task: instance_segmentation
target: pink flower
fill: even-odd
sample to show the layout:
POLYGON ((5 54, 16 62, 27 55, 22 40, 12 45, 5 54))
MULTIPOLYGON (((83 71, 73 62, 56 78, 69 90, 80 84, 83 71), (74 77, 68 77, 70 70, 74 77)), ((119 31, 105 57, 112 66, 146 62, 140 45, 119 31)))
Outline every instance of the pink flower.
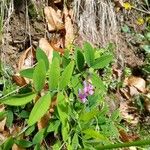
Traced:
POLYGON ((86 93, 88 95, 93 95, 94 93, 94 86, 93 88, 92 84, 88 83, 85 81, 83 82, 84 86, 84 90, 83 88, 85 94, 86 93))
POLYGON ((79 94, 78 95, 81 101, 81 102, 85 103, 87 100, 87 95, 80 90, 82 89, 79 89, 79 94))
POLYGON ((88 83, 85 81, 83 82, 84 86, 83 90, 79 89, 79 94, 78 95, 80 99, 84 104, 87 100, 88 95, 93 95, 94 93, 94 88, 92 84, 88 83))

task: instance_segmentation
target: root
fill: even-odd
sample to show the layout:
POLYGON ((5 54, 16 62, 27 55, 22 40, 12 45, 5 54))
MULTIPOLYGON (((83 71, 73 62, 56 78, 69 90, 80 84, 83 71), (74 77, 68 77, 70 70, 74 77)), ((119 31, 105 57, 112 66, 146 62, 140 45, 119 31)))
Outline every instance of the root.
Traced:
POLYGON ((74 18, 79 28, 79 33, 83 38, 85 40, 93 43, 94 44, 103 46, 110 42, 115 42, 116 44, 117 38, 118 29, 117 25, 116 16, 114 9, 113 4, 110 0, 100 0, 102 1, 94 0, 85 0, 84 2, 81 0, 74 0, 74 6, 73 4, 74 10, 75 18, 74 18))

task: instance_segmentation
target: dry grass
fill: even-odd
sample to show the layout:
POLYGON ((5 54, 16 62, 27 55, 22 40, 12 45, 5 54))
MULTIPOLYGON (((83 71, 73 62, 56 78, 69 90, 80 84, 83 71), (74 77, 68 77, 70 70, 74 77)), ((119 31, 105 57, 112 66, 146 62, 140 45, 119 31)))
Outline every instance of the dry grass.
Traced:
POLYGON ((73 6, 74 8, 75 20, 79 28, 79 33, 83 38, 85 40, 93 43, 94 44, 103 46, 110 42, 115 42, 116 44, 117 38, 118 28, 116 19, 116 15, 114 10, 113 3, 109 0, 84 0, 86 1, 80 0, 74 0, 74 4, 73 6))

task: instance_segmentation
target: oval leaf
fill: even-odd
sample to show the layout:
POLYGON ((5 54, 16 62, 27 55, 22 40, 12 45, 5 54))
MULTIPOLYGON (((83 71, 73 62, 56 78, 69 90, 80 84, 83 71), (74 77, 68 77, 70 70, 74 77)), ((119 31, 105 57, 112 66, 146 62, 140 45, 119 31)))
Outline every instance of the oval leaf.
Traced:
POLYGON ((23 148, 28 148, 32 146, 33 145, 32 142, 24 140, 16 140, 15 143, 19 146, 23 148))
POLYGON ((79 50, 76 50, 76 64, 79 71, 82 71, 84 67, 84 57, 83 53, 79 50))
POLYGON ((101 90, 101 91, 103 94, 106 90, 105 86, 103 82, 100 77, 101 76, 99 76, 95 73, 93 73, 92 76, 91 81, 92 79, 92 84, 96 87, 101 90))
POLYGON ((73 71, 74 67, 74 63, 72 60, 67 66, 62 74, 61 79, 60 77, 59 89, 61 90, 67 86, 70 81, 73 71))
POLYGON ((98 132, 99 131, 96 131, 92 129, 86 129, 88 130, 84 130, 83 132, 87 137, 96 139, 102 141, 110 141, 106 138, 108 137, 106 137, 98 132))
POLYGON ((45 129, 46 128, 42 129, 38 132, 36 133, 33 139, 33 144, 36 144, 41 143, 44 138, 45 129))
POLYGON ((56 89, 58 86, 59 79, 60 75, 60 67, 58 58, 55 57, 52 62, 50 69, 49 80, 49 89, 52 90, 56 89))
POLYGON ((28 94, 24 95, 25 94, 21 95, 11 96, 3 100, 2 98, 2 103, 8 105, 15 106, 19 106, 24 105, 30 102, 31 100, 32 102, 32 100, 35 96, 35 94, 34 93, 30 94, 32 93, 28 94))
POLYGON ((9 137, 5 142, 3 145, 3 150, 10 150, 12 147, 14 143, 14 139, 11 137, 9 137))
POLYGON ((33 75, 33 82, 35 89, 37 92, 41 91, 44 86, 46 77, 46 71, 45 64, 43 60, 39 60, 39 61, 36 67, 35 68, 33 75))
POLYGON ((30 68, 20 71, 20 75, 23 77, 27 77, 26 78, 32 79, 34 70, 34 68, 30 68))
POLYGON ((28 122, 28 125, 31 126, 37 122, 47 111, 49 108, 51 101, 51 97, 49 93, 45 95, 38 100, 34 106, 30 114, 28 122))
POLYGON ((49 68, 49 62, 48 58, 46 54, 42 49, 38 48, 36 50, 36 57, 38 61, 42 59, 44 61, 46 69, 47 71, 49 68))
POLYGON ((92 66, 94 62, 94 50, 92 46, 90 45, 91 44, 86 42, 84 45, 84 49, 85 59, 88 65, 88 66, 92 66))
POLYGON ((92 67, 92 68, 97 69, 101 69, 105 67, 113 60, 113 56, 111 55, 107 55, 109 54, 105 55, 104 55, 97 59, 95 61, 92 67))

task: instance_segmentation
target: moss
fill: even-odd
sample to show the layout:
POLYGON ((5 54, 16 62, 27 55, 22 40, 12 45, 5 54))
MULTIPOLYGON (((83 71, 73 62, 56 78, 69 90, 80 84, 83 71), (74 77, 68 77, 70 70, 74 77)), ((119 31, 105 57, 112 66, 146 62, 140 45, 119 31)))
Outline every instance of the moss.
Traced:
POLYGON ((31 1, 30 4, 28 6, 28 11, 29 15, 32 19, 36 18, 38 14, 36 10, 35 6, 31 1))

